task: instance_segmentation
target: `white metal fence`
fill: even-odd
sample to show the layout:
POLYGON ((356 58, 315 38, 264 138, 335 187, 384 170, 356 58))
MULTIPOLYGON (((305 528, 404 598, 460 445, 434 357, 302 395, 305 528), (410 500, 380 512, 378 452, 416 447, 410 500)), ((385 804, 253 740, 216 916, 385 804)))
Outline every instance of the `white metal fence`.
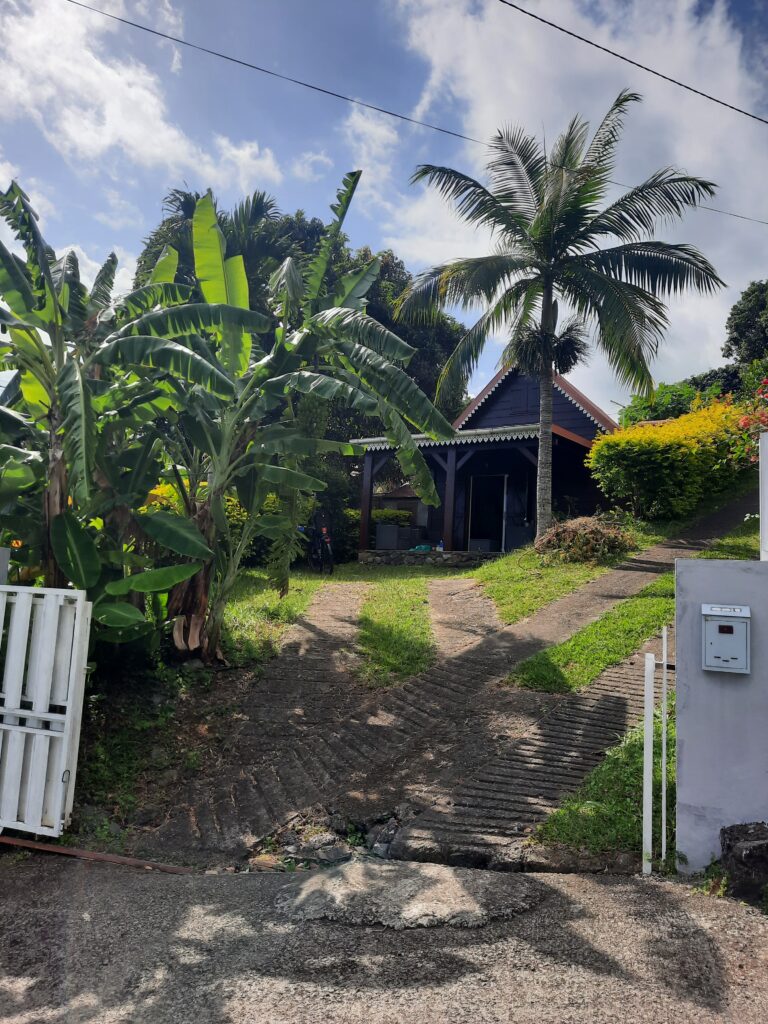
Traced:
POLYGON ((86 669, 91 607, 82 591, 0 586, 0 669, 3 678, 0 693, 0 830, 7 828, 54 836, 60 835, 70 818, 73 799, 86 669))

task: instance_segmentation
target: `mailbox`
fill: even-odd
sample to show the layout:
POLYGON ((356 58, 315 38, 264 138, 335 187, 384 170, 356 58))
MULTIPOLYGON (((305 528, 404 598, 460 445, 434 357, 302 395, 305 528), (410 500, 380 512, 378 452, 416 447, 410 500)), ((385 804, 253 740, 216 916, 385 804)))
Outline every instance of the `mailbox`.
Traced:
POLYGON ((703 604, 701 608, 702 618, 702 669, 710 671, 746 674, 750 673, 750 622, 751 614, 749 606, 737 605, 703 604))

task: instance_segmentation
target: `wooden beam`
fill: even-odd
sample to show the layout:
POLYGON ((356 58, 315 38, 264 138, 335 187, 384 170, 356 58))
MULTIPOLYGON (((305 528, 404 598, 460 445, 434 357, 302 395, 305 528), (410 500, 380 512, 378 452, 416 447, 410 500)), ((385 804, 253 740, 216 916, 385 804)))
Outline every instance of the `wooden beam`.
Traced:
POLYGON ((535 466, 538 466, 538 460, 536 456, 532 450, 524 446, 519 447, 521 448, 515 449, 519 452, 535 466))
POLYGON ((584 447, 588 448, 592 447, 593 441, 586 438, 556 424, 552 424, 552 430, 553 434, 572 441, 584 447))
POLYGON ((119 855, 24 839, 13 837, 1 836, 0 843, 19 848, 60 855, 73 857, 84 860, 109 863, 175 874, 195 874, 195 869, 188 866, 181 866, 155 862, 119 855))
POLYGON ((454 446, 447 451, 446 479, 444 501, 443 544, 446 551, 454 551, 454 520, 455 498, 455 487, 457 454, 454 446))
POLYGON ((476 448, 472 448, 471 450, 467 452, 457 461, 456 468, 457 471, 461 469, 473 456, 477 450, 476 448))
POLYGON ((428 451, 423 454, 431 456, 435 461, 443 470, 447 472, 447 465, 446 461, 440 454, 435 451, 428 451))
POLYGON ((373 478, 373 455, 367 452, 364 458, 361 491, 361 511, 360 518, 359 551, 368 551, 370 544, 369 537, 373 478))

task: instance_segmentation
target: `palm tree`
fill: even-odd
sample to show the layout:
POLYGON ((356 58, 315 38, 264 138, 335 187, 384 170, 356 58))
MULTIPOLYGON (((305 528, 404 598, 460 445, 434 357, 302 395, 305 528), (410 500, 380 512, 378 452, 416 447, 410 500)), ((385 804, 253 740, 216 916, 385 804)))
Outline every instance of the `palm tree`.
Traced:
POLYGON ((472 372, 490 335, 506 329, 510 334, 500 365, 532 368, 531 344, 539 345, 540 419, 537 497, 537 535, 541 535, 551 523, 553 370, 556 360, 558 301, 566 304, 593 335, 595 345, 606 357, 620 383, 645 392, 653 386, 649 367, 668 323, 665 298, 690 288, 708 294, 723 284, 709 261, 694 246, 656 241, 653 236, 658 224, 682 218, 687 209, 714 195, 715 184, 671 168, 661 169, 608 205, 603 205, 613 171, 614 156, 628 106, 641 97, 626 90, 620 93, 590 140, 588 123, 575 116, 550 151, 519 127, 502 127, 490 141, 489 187, 448 166, 419 165, 411 180, 433 184, 444 198, 455 203, 458 215, 475 227, 490 228, 495 244, 491 254, 441 264, 416 276, 400 302, 400 314, 427 322, 440 307, 485 308, 481 316, 462 338, 442 372, 440 385, 472 372))

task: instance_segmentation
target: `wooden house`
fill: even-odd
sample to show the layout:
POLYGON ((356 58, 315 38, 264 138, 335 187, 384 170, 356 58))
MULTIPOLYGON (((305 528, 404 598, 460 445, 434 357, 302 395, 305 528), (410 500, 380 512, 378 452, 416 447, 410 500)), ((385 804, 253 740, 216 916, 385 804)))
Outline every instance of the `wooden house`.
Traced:
MULTIPOLYGON (((440 508, 419 511, 423 543, 442 544, 446 551, 504 552, 530 541, 536 532, 536 474, 539 425, 539 384, 536 379, 511 369, 500 371, 466 407, 453 424, 457 434, 451 441, 436 441, 419 434, 415 438, 432 471, 441 501, 440 508)), ((555 375, 553 402, 553 506, 570 516, 594 512, 600 497, 584 461, 594 439, 601 433, 614 431, 618 424, 563 377, 555 375)), ((371 513, 375 480, 394 453, 386 437, 360 439, 366 447, 362 476, 360 550, 372 547, 371 513)))

